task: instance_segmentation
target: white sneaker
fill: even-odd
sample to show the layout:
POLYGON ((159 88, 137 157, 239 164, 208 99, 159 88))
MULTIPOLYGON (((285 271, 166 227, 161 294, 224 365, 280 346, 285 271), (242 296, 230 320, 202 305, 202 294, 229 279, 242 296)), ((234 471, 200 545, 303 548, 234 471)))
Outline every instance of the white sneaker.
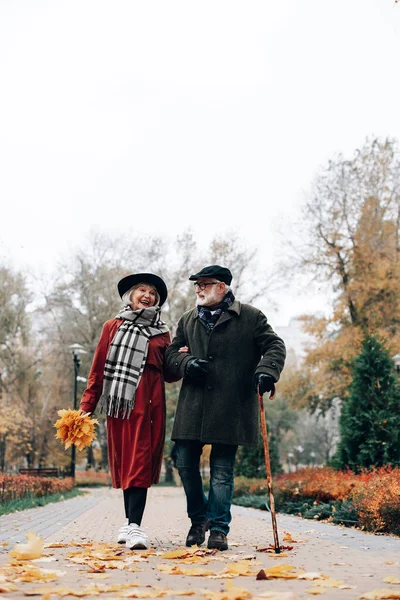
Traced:
POLYGON ((136 549, 147 549, 147 535, 137 524, 133 523, 128 526, 129 531, 126 540, 126 544, 131 550, 136 549))
POLYGON ((120 527, 117 538, 117 542, 121 544, 124 543, 126 543, 128 537, 129 531, 129 526, 128 524, 124 524, 124 525, 120 527))

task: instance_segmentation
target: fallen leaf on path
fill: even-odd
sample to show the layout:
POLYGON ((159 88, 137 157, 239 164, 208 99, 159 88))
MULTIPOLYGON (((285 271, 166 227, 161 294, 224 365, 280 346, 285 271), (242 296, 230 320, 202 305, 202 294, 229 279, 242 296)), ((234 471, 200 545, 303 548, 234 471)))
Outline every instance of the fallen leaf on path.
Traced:
POLYGON ((393 576, 386 576, 383 581, 386 583, 393 584, 400 584, 400 578, 393 576))
POLYGON ((199 576, 206 576, 213 575, 216 574, 212 571, 204 569, 197 569, 182 567, 177 565, 161 564, 157 565, 157 569, 163 573, 174 575, 199 576))
POLYGON ((318 595, 322 594, 326 592, 326 588, 322 587, 316 587, 309 589, 305 590, 306 593, 313 595, 318 595))
POLYGON ((20 560, 29 560, 39 558, 43 553, 44 545, 43 541, 43 537, 38 536, 33 532, 27 532, 26 537, 28 541, 27 543, 17 543, 12 551, 9 552, 9 556, 16 558, 20 560))
POLYGON ((86 576, 87 578, 96 580, 101 579, 105 579, 110 578, 110 575, 106 573, 100 573, 94 572, 92 573, 88 573, 86 576))
POLYGON ((161 558, 166 559, 186 558, 187 557, 192 555, 196 552, 197 548, 198 547, 194 546, 193 547, 189 549, 190 548, 180 548, 176 550, 166 552, 162 554, 161 553, 161 558), (192 548, 196 548, 193 550, 192 548))
POLYGON ((293 538, 290 532, 284 531, 285 536, 284 534, 283 541, 285 541, 291 543, 296 543, 303 542, 306 541, 301 539, 299 540, 293 539, 293 538))
POLYGON ((10 582, 2 582, 1 580, 0 585, 0 593, 5 593, 9 592, 18 591, 18 587, 14 584, 10 582))
POLYGON ((254 575, 255 572, 251 565, 248 562, 240 561, 235 563, 228 563, 225 568, 223 573, 227 573, 236 575, 249 576, 254 575))
POLYGON ((49 597, 53 595, 60 596, 67 596, 69 595, 77 597, 92 596, 96 596, 102 593, 117 592, 138 586, 138 583, 120 584, 102 584, 90 583, 90 584, 83 586, 79 589, 72 589, 67 586, 60 586, 56 587, 42 586, 25 592, 25 595, 33 596, 36 595, 42 595, 45 597, 49 597))
POLYGON ((398 563, 398 561, 385 561, 385 564, 392 565, 397 565, 398 563))
POLYGON ((28 564, 22 566, 16 565, 11 566, 12 574, 7 578, 17 582, 26 582, 30 583, 35 582, 49 582, 57 580, 58 577, 65 575, 65 571, 55 570, 52 571, 35 566, 28 564))
POLYGON ((324 588, 338 588, 343 585, 343 581, 337 579, 331 578, 327 576, 323 576, 323 584, 322 584, 324 588))
POLYGON ((51 587, 47 586, 42 586, 24 591, 24 596, 52 596, 50 595, 65 596, 71 595, 78 596, 84 596, 85 592, 82 591, 77 593, 66 586, 51 587))
POLYGON ((281 552, 280 553, 276 553, 274 544, 270 544, 266 547, 257 547, 256 550, 258 552, 264 552, 276 555, 278 557, 283 555, 287 556, 288 555, 281 551, 288 551, 293 550, 293 546, 284 545, 280 545, 279 547, 281 552))
POLYGON ((274 579, 278 578, 289 579, 296 579, 302 571, 292 572, 298 568, 292 565, 281 564, 276 566, 263 569, 267 579, 274 579))
POLYGON ((208 600, 245 600, 248 598, 252 597, 252 593, 248 590, 244 588, 240 587, 234 586, 228 582, 226 585, 226 590, 219 592, 213 592, 206 589, 198 591, 208 600))
POLYGON ((361 600, 400 600, 400 593, 390 589, 375 589, 370 592, 365 593, 358 597, 361 600))
POLYGON ((357 586, 353 585, 345 584, 341 584, 343 585, 339 585, 338 588, 341 589, 345 590, 346 589, 356 589, 357 586))
POLYGON ((52 542, 54 543, 47 543, 43 546, 47 549, 48 548, 59 548, 68 547, 69 544, 57 542, 52 542))
POLYGON ((159 588, 153 588, 153 590, 144 589, 140 590, 130 591, 120 593, 117 597, 150 598, 155 598, 173 596, 191 596, 197 593, 193 590, 179 590, 159 588))
POLYGON ((298 596, 292 592, 273 592, 267 591, 269 592, 264 592, 255 596, 255 600, 261 598, 264 600, 299 600, 298 596))

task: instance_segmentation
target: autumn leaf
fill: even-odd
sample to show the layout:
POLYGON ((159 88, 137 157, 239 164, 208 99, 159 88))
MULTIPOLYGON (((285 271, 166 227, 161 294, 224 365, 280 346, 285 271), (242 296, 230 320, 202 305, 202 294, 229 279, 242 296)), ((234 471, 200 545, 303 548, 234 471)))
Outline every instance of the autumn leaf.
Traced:
POLYGON ((292 592, 276 592, 266 591, 268 592, 258 593, 256 597, 257 599, 262 598, 266 600, 299 600, 298 596, 292 592))
POLYGON ((74 444, 80 452, 85 447, 91 445, 96 436, 94 429, 94 425, 98 423, 97 419, 93 419, 88 415, 83 415, 81 410, 66 410, 64 409, 57 412, 61 418, 53 425, 57 430, 56 437, 60 439, 64 445, 65 449, 67 449, 74 444))
POLYGON ((224 573, 228 573, 232 574, 236 576, 249 576, 254 575, 255 571, 247 561, 240 561, 235 563, 229 563, 225 566, 224 573))
POLYGON ((323 579, 324 577, 321 573, 315 572, 305 572, 307 573, 303 573, 299 574, 297 578, 299 579, 310 580, 316 580, 323 579))
POLYGON ((289 579, 296 579, 300 573, 292 572, 297 568, 291 565, 281 564, 276 566, 263 569, 267 579, 274 579, 278 578, 289 579))
POLYGON ((21 543, 17 543, 12 551, 9 552, 9 556, 16 558, 20 560, 29 560, 38 558, 42 556, 43 551, 44 547, 43 538, 38 536, 33 532, 29 532, 25 535, 28 541, 26 544, 21 543))
POLYGON ((359 600, 400 600, 400 591, 396 591, 389 589, 375 589, 370 592, 365 593, 359 596, 359 600))
POLYGON ((283 541, 291 543, 296 543, 304 541, 305 540, 294 540, 290 532, 284 531, 284 534, 283 541))
POLYGON ((199 569, 180 567, 176 565, 161 564, 156 567, 163 573, 174 575, 199 576, 207 576, 214 575, 214 572, 212 571, 200 568, 199 569))
POLYGON ((226 585, 226 590, 221 592, 213 592, 206 589, 200 590, 200 593, 208 600, 245 600, 248 598, 252 597, 252 593, 248 590, 241 587, 233 586, 229 581, 226 585))
POLYGON ((10 582, 0 581, 0 593, 5 593, 9 592, 18 591, 18 587, 13 583, 10 582))
POLYGON ((168 559, 185 558, 192 555, 196 553, 197 549, 198 549, 197 546, 193 546, 190 548, 181 548, 171 551, 166 552, 161 555, 161 558, 168 559))
POLYGON ((281 551, 289 551, 293 549, 293 546, 285 545, 279 545, 280 553, 276 553, 275 546, 272 544, 270 544, 266 547, 257 547, 256 550, 258 552, 264 552, 280 557, 283 555, 288 555, 281 551))
POLYGON ((393 584, 400 584, 400 578, 393 576, 386 576, 383 581, 386 583, 393 584))

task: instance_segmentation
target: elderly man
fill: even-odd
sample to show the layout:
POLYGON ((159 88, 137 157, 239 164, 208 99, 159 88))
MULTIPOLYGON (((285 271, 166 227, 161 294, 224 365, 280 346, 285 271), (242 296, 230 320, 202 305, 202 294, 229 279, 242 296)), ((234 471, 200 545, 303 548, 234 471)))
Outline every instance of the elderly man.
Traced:
POLYGON ((179 321, 176 335, 166 352, 167 369, 175 375, 183 378, 172 433, 176 463, 186 494, 188 515, 192 523, 186 541, 187 546, 204 543, 206 530, 210 529, 208 548, 228 549, 227 537, 231 520, 231 503, 233 490, 235 457, 238 445, 257 445, 259 441, 259 416, 257 389, 262 394, 272 391, 283 368, 286 354, 284 342, 276 335, 260 310, 236 300, 230 287, 232 275, 229 269, 212 264, 191 276, 197 297, 197 307, 183 314, 179 321), (204 444, 211 444, 210 465, 210 486, 208 500, 204 494, 199 465, 204 444))

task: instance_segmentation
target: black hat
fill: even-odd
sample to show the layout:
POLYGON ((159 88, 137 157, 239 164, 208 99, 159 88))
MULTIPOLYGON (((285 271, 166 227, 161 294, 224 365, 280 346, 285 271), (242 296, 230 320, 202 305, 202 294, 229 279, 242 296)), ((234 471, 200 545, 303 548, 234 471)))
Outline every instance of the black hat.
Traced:
POLYGON ((232 276, 231 271, 227 268, 223 267, 219 265, 211 265, 204 268, 197 273, 189 277, 189 280, 194 281, 200 278, 214 278, 227 284, 229 286, 232 280, 232 276))
POLYGON ((150 273, 138 273, 136 274, 132 274, 125 277, 118 282, 118 291, 121 298, 125 293, 135 285, 141 283, 148 284, 154 286, 158 293, 160 297, 159 307, 163 305, 167 298, 168 294, 167 288, 165 282, 158 276, 154 274, 150 273))

